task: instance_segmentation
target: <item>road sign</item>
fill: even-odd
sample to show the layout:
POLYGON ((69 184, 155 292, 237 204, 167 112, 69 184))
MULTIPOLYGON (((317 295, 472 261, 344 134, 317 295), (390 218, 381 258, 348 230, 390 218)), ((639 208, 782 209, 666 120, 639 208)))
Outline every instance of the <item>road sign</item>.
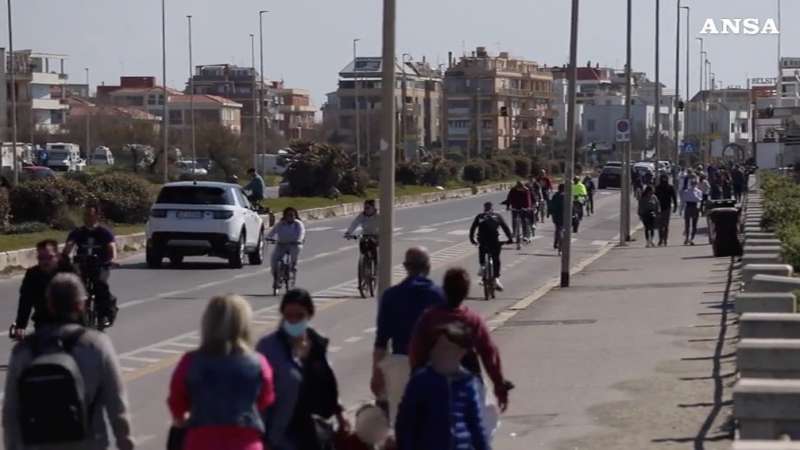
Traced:
POLYGON ((631 138, 631 132, 630 121, 627 119, 621 119, 616 122, 616 142, 624 143, 625 142, 630 142, 631 138))
POLYGON ((698 150, 697 149, 694 143, 684 143, 683 149, 683 153, 694 153, 698 150))

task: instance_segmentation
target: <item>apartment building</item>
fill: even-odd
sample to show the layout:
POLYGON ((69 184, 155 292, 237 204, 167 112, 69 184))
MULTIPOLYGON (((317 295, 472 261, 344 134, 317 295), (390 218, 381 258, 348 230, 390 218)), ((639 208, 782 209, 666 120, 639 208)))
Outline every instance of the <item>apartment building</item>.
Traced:
POLYGON ((723 88, 725 89, 704 90, 697 93, 687 104, 687 141, 693 142, 699 149, 702 155, 706 155, 717 158, 722 156, 723 149, 732 143, 742 146, 748 146, 751 139, 751 112, 751 91, 741 88, 723 88))
POLYGON ((196 127, 206 124, 220 125, 236 134, 242 134, 242 120, 241 113, 244 105, 222 97, 211 95, 178 95, 169 97, 169 128, 181 131, 191 131, 192 117, 192 105, 193 107, 196 127))
POLYGON ((51 133, 58 132, 67 119, 70 107, 66 102, 66 87, 68 77, 64 71, 66 55, 36 52, 29 50, 21 50, 7 56, 3 50, 4 61, 3 84, 6 88, 3 95, 3 104, 9 106, 4 108, 2 123, 9 124, 10 110, 10 80, 6 73, 14 64, 16 90, 18 139, 32 139, 34 132, 41 131, 51 133))
POLYGON ((446 70, 444 83, 445 87, 446 146, 449 150, 458 149, 471 155, 479 155, 498 150, 505 150, 517 145, 527 147, 542 143, 543 137, 549 133, 552 114, 551 105, 553 94, 553 73, 535 62, 512 57, 505 51, 496 56, 490 55, 484 47, 479 47, 469 56, 465 56, 446 70))
POLYGON ((317 109, 312 103, 310 91, 304 89, 288 88, 280 88, 276 89, 276 94, 281 100, 278 107, 278 111, 283 119, 279 123, 281 133, 288 139, 300 139, 314 128, 317 109))

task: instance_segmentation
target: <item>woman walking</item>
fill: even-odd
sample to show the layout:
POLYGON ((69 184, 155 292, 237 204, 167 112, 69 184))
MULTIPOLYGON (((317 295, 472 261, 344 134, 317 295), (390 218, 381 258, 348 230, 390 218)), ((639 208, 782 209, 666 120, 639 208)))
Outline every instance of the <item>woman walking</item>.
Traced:
POLYGON ((340 430, 349 430, 349 425, 343 415, 343 408, 339 405, 337 381, 327 359, 328 340, 313 329, 309 324, 314 315, 315 309, 310 293, 302 289, 292 289, 285 294, 280 304, 281 322, 279 329, 261 339, 257 345, 257 350, 271 362, 275 376, 276 396, 275 403, 269 407, 265 414, 266 428, 266 442, 269 450, 321 450, 327 447, 326 436, 321 436, 315 416, 327 419, 336 416, 340 430))
POLYGON ((638 204, 638 213, 645 229, 646 247, 654 247, 655 245, 653 241, 655 231, 656 219, 658 217, 660 210, 660 206, 657 198, 655 197, 653 188, 651 185, 647 185, 644 190, 638 204))
POLYGON ((185 431, 185 438, 179 448, 186 450, 263 450, 262 435, 265 428, 260 414, 274 401, 272 371, 266 359, 252 350, 250 328, 252 313, 250 306, 241 296, 230 295, 211 298, 202 318, 201 343, 199 349, 185 354, 180 361, 172 376, 168 404, 176 429, 185 431))

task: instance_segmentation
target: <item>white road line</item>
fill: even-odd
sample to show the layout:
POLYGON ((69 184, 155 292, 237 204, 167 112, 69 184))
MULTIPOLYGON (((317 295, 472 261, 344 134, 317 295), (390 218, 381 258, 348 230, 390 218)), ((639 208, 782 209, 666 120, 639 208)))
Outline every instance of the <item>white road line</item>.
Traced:
POLYGON ((469 230, 456 230, 446 233, 449 235, 461 236, 465 236, 469 234, 469 230))
POLYGON ((314 227, 306 229, 307 232, 318 232, 325 231, 333 229, 333 227, 314 227))
POLYGON ((196 348, 197 344, 186 343, 178 342, 171 342, 165 345, 168 345, 185 348, 196 348))
POLYGON ((342 347, 336 346, 332 346, 328 348, 328 351, 331 353, 336 353, 342 350, 342 347))
POLYGON ((462 217, 464 218, 456 219, 427 225, 430 227, 436 227, 453 224, 473 220, 473 217, 462 217))
POLYGON ((591 245, 596 246, 603 246, 607 244, 608 242, 609 241, 601 240, 595 240, 591 242, 591 245))
MULTIPOLYGON (((130 360, 143 362, 148 363, 155 363, 161 360, 154 358, 140 357, 128 355, 124 355, 126 356, 120 356, 120 358, 128 359, 130 360)), ((147 350, 153 350, 152 348, 148 348, 147 350)), ((141 350, 136 353, 143 351, 144 350, 141 350)))
POLYGON ((403 227, 395 227, 392 231, 396 233, 403 230, 405 228, 403 227))
POLYGON ((353 343, 358 342, 364 339, 363 337, 359 336, 353 336, 345 339, 344 342, 350 344, 348 343, 353 343))
POLYGON ((183 351, 161 348, 153 348, 148 350, 149 351, 154 352, 158 352, 172 354, 180 354, 184 353, 183 351))
POLYGON ((363 330, 364 333, 371 334, 376 332, 377 328, 375 327, 371 327, 363 330))
POLYGON ((416 230, 410 232, 410 233, 419 234, 424 234, 431 233, 437 231, 437 229, 435 228, 424 227, 416 230))
POLYGON ((120 366, 120 369, 124 372, 132 372, 137 370, 137 369, 124 366, 120 366))

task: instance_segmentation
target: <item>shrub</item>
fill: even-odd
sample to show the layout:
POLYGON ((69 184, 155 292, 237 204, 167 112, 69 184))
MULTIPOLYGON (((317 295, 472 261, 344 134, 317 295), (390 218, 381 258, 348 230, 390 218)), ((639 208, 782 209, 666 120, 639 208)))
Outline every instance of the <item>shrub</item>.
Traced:
POLYGON ((324 144, 317 144, 309 142, 294 142, 290 148, 289 157, 289 163, 285 176, 290 186, 291 196, 325 196, 332 192, 339 184, 344 173, 353 167, 353 163, 348 155, 340 147, 324 144))
POLYGON ((531 160, 526 157, 518 156, 514 158, 514 174, 519 177, 526 179, 530 177, 531 173, 531 160))
POLYGON ((13 188, 9 195, 11 215, 12 220, 17 223, 28 222, 40 222, 51 224, 61 209, 66 207, 67 203, 64 194, 56 188, 56 184, 49 180, 38 180, 21 183, 13 188))
POLYGON ((796 223, 792 223, 778 230, 777 235, 781 241, 782 253, 786 262, 787 263, 792 265, 796 270, 800 269, 800 224, 796 223))
POLYGON ((80 208, 85 205, 90 195, 90 193, 87 186, 75 180, 63 178, 47 179, 47 181, 51 182, 55 188, 60 191, 63 195, 67 206, 71 207, 80 208))
POLYGON ((366 190, 370 183, 370 179, 366 171, 359 169, 351 169, 344 173, 338 185, 338 189, 345 195, 351 195, 362 196, 366 195, 366 190))
POLYGON ((24 234, 42 232, 47 231, 49 228, 48 224, 40 222, 21 222, 23 223, 13 224, 8 226, 5 230, 6 234, 24 234))
POLYGON ((446 160, 451 161, 458 164, 462 164, 465 162, 465 158, 464 153, 457 151, 450 151, 445 154, 445 158, 446 160))
POLYGON ((463 171, 463 179, 468 182, 475 184, 481 183, 487 179, 487 164, 480 160, 473 160, 465 165, 463 171))
POLYGON ((514 176, 515 172, 515 162, 513 158, 508 156, 499 156, 492 159, 500 165, 499 173, 500 177, 497 179, 502 179, 504 180, 514 176))
POLYGON ((405 185, 419 185, 423 170, 419 164, 413 163, 400 163, 396 166, 395 173, 396 182, 405 185))
POLYGON ((4 188, 0 188, 0 227, 5 227, 8 223, 10 212, 10 208, 9 191, 4 188))
POLYGON ((88 185, 92 178, 92 177, 88 172, 84 171, 71 171, 73 172, 68 172, 64 175, 64 179, 74 181, 79 183, 83 185, 88 185))
POLYGON ((437 186, 444 186, 450 181, 457 178, 460 172, 460 166, 454 162, 443 159, 435 159, 432 163, 425 171, 422 176, 422 183, 426 185, 437 186))
POLYGON ((141 223, 146 221, 149 214, 149 210, 153 200, 153 193, 149 182, 137 176, 119 173, 113 173, 96 177, 89 184, 90 191, 97 202, 106 218, 117 223, 141 223))

